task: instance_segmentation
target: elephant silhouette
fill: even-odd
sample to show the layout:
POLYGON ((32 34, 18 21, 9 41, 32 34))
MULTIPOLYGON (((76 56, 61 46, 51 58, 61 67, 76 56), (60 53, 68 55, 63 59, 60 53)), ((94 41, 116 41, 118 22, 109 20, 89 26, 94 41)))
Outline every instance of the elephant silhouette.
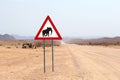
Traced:
POLYGON ((42 36, 49 36, 49 33, 50 31, 52 36, 52 28, 50 27, 46 27, 48 28, 42 31, 42 36))

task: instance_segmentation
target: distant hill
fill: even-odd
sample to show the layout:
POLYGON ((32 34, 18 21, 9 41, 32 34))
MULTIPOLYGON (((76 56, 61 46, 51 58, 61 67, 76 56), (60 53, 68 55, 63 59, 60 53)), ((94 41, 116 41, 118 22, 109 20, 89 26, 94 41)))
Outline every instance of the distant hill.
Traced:
POLYGON ((13 37, 17 40, 33 40, 34 38, 34 36, 21 36, 16 34, 12 34, 13 37))
POLYGON ((1 35, 0 33, 0 40, 14 40, 16 39, 12 36, 8 34, 1 35))
POLYGON ((120 45, 120 37, 118 36, 119 37, 115 37, 111 38, 107 37, 95 39, 82 39, 78 38, 70 39, 64 39, 64 42, 71 44, 75 44, 84 45, 120 45))

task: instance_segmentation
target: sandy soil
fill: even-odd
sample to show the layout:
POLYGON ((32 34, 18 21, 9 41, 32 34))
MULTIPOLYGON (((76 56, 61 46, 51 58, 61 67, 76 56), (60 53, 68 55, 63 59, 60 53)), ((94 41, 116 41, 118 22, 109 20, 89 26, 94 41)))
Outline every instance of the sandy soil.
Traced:
POLYGON ((0 80, 120 80, 120 49, 118 48, 109 47, 97 46, 81 46, 73 44, 64 44, 64 43, 59 47, 60 46, 56 46, 54 47, 55 59, 55 72, 52 72, 51 65, 51 47, 47 47, 46 50, 46 72, 44 75, 43 66, 43 48, 31 49, 14 48, 16 47, 7 48, 2 46, 0 46, 0 80))

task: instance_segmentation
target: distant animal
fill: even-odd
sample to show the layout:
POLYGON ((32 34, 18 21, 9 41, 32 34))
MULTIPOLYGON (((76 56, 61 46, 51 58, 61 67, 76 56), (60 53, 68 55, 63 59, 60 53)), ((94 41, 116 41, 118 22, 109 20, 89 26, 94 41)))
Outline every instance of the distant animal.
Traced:
POLYGON ((36 50, 36 45, 35 45, 31 43, 23 43, 22 46, 22 48, 35 48, 36 50))
POLYGON ((51 27, 47 27, 47 29, 43 30, 42 33, 43 36, 49 36, 49 33, 50 31, 52 36, 52 28, 51 27))

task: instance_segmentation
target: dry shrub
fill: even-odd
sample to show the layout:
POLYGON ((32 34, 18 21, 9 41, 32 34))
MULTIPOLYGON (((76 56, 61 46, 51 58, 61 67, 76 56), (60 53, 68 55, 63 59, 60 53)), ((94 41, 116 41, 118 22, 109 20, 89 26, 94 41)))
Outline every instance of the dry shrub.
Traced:
MULTIPOLYGON (((43 47, 44 46, 44 42, 42 41, 38 42, 35 42, 36 47, 43 47)), ((47 47, 51 47, 52 46, 52 42, 47 40, 45 42, 45 46, 47 47)), ((57 41, 54 41, 54 46, 60 46, 61 42, 57 41)))
POLYGON ((21 43, 18 43, 18 45, 21 45, 21 43))
POLYGON ((11 49, 11 47, 7 47, 5 48, 11 49))
POLYGON ((3 45, 1 44, 0 44, 1 47, 3 45))
POLYGON ((41 47, 42 46, 42 42, 35 42, 35 46, 37 47, 41 47))

